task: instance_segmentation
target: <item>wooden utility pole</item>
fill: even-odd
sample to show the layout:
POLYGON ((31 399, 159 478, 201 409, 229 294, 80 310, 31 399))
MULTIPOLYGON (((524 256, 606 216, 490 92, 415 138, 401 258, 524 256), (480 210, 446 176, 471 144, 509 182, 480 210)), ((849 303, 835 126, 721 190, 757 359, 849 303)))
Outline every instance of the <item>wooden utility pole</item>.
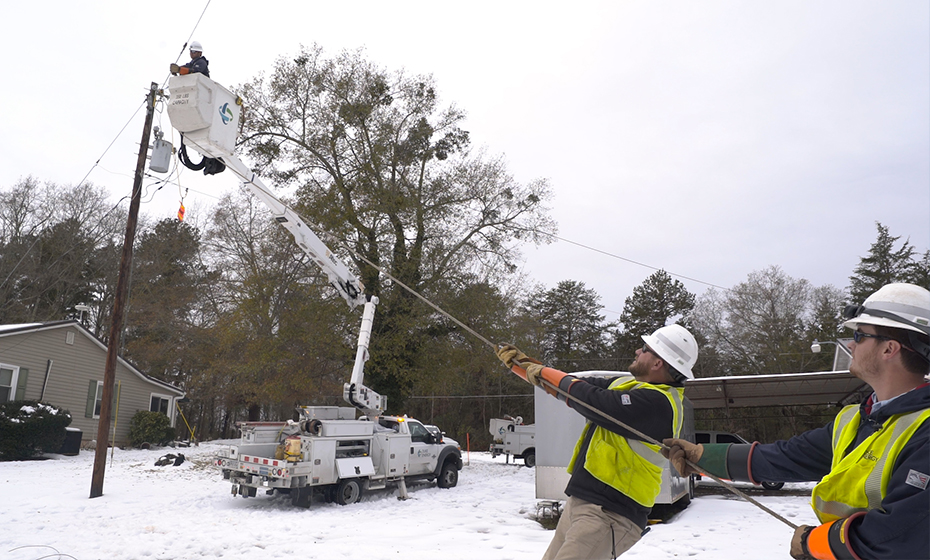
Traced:
POLYGON ((141 190, 151 132, 155 102, 158 86, 154 81, 146 98, 147 112, 141 140, 133 186, 125 236, 112 312, 104 377, 100 417, 98 423, 97 437, 90 498, 102 496, 105 471, 107 450, 109 445, 111 408, 123 321, 125 301, 128 296, 129 277, 131 270, 133 247, 141 198, 141 190))

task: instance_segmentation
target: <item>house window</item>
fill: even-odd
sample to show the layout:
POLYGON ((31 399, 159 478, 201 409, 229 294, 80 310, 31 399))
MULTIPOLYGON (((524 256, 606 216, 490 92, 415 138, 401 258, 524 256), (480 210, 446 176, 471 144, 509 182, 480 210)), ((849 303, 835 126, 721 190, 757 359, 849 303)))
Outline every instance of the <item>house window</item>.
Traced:
POLYGON ((151 398, 150 411, 156 412, 160 412, 168 415, 169 411, 169 405, 170 397, 165 396, 161 395, 155 395, 153 394, 151 398))
POLYGON ((18 367, 0 364, 0 402, 5 402, 14 400, 16 391, 18 372, 18 367))
POLYGON ((93 417, 99 419, 100 415, 103 395, 103 382, 98 380, 97 385, 95 400, 93 417))

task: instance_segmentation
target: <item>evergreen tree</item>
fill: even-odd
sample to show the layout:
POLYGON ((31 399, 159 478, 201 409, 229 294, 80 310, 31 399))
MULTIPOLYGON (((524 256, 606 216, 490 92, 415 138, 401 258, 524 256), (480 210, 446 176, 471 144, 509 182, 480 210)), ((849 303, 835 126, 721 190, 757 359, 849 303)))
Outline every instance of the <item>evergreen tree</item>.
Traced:
POLYGON ((893 248, 901 236, 890 236, 889 228, 876 221, 878 233, 877 239, 871 246, 867 256, 861 258, 859 263, 850 279, 849 294, 852 302, 857 304, 862 302, 870 295, 886 284, 897 282, 907 281, 913 265, 912 260, 914 249, 906 239, 897 251, 893 248))
POLYGON ((601 312, 600 296, 592 289, 586 288, 583 282, 567 280, 560 282, 555 288, 544 291, 537 290, 528 297, 527 309, 542 325, 539 360, 565 371, 600 369, 605 361, 609 361, 607 354, 606 337, 608 327, 601 312))
POLYGON ((930 289, 930 250, 924 252, 921 258, 912 262, 906 277, 906 281, 926 288, 930 289))
POLYGON ((695 295, 687 291, 683 283, 673 279, 665 270, 659 270, 645 279, 641 285, 634 288, 632 297, 626 298, 623 310, 619 318, 622 328, 617 334, 615 342, 615 352, 618 359, 624 364, 635 359, 635 350, 642 346, 641 335, 648 334, 670 323, 678 323, 688 327, 690 313, 695 305, 695 295))

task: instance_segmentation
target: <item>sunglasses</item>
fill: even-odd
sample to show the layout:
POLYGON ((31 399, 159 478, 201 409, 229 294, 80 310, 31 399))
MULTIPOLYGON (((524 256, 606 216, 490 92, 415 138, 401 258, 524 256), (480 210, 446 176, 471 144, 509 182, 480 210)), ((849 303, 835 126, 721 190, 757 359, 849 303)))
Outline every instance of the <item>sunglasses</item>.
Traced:
POLYGON ((867 338, 873 338, 879 340, 893 340, 889 337, 866 333, 857 330, 853 332, 853 336, 854 342, 858 344, 863 340, 867 338))
POLYGON ((650 348, 648 347, 645 343, 641 350, 642 353, 650 353, 658 357, 659 357, 657 353, 650 348))

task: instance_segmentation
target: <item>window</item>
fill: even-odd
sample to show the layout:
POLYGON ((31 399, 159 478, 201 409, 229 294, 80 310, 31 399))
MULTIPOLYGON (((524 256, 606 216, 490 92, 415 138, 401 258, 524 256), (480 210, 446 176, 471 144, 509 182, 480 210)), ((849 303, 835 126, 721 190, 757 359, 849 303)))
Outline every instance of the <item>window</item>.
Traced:
POLYGON ((412 443, 413 442, 425 443, 429 434, 426 428, 422 425, 418 423, 412 422, 407 422, 410 430, 412 443))
POLYGON ((710 444, 710 434, 706 432, 699 432, 695 434, 695 443, 702 444, 706 443, 710 444))
POLYGON ((169 407, 170 397, 159 395, 154 394, 151 396, 150 411, 155 412, 160 412, 169 415, 169 407))
POLYGON ((98 380, 97 384, 95 398, 93 417, 99 419, 101 410, 102 397, 103 393, 103 382, 98 380))
POLYGON ((5 402, 15 400, 16 389, 17 387, 18 367, 5 365, 0 364, 0 402, 5 402))
POLYGON ((717 443, 724 443, 739 444, 746 443, 742 439, 735 435, 731 434, 719 434, 717 438, 717 443))

